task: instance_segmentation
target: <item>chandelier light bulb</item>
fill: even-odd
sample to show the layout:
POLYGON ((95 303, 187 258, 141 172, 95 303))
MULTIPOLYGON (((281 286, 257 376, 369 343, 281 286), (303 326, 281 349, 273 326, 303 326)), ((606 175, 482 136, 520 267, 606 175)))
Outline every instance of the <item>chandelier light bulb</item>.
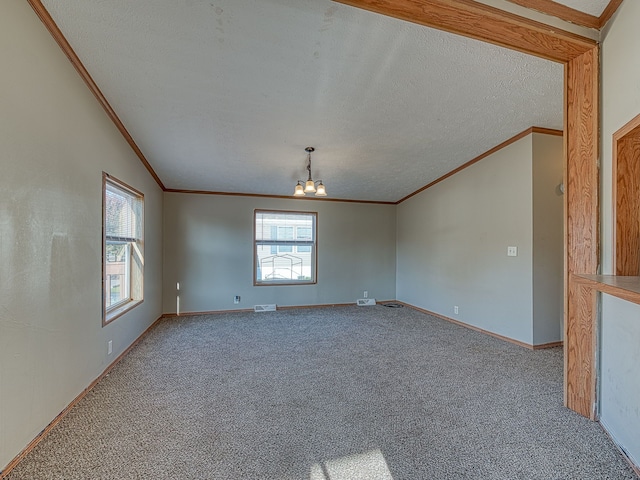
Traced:
POLYGON ((327 196, 326 189, 322 181, 315 181, 312 179, 311 166, 311 154, 315 149, 312 147, 304 148, 307 153, 307 164, 306 168, 308 171, 308 179, 305 181, 299 179, 294 189, 294 196, 299 197, 306 196, 306 193, 313 193, 317 196, 322 197, 327 196))

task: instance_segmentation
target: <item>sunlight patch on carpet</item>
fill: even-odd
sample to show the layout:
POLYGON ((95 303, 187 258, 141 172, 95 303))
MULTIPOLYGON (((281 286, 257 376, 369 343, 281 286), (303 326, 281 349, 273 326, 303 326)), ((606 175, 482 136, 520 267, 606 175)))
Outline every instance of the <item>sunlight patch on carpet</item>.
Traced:
POLYGON ((311 467, 310 476, 310 480, 366 480, 374 478, 378 480, 393 480, 386 461, 381 451, 378 449, 359 454, 355 454, 324 462, 321 466, 318 462, 311 467))

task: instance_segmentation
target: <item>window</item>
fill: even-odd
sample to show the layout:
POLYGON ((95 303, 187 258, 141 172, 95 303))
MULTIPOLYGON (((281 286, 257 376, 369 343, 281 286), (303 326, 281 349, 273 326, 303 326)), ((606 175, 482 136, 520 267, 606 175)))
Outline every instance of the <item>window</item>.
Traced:
POLYGON ((107 174, 103 172, 103 230, 104 234, 103 257, 103 324, 107 323, 142 302, 143 298, 143 269, 144 261, 143 238, 143 207, 144 199, 143 194, 130 187, 107 174))
MULTIPOLYGON (((295 237, 299 240, 312 240, 312 228, 310 227, 299 226, 295 228, 297 233, 295 237)), ((301 245, 297 246, 297 253, 309 253, 311 250, 311 246, 306 246, 301 245)))
POLYGON ((296 212, 256 210, 254 222, 255 232, 254 243, 255 285, 294 284, 309 284, 316 283, 316 228, 317 214, 310 212, 296 212))
MULTIPOLYGON (((277 226, 277 240, 289 241, 294 239, 293 232, 293 226, 277 226)), ((282 244, 278 246, 278 253, 290 253, 293 251, 293 247, 291 243, 287 242, 286 244, 282 244)))

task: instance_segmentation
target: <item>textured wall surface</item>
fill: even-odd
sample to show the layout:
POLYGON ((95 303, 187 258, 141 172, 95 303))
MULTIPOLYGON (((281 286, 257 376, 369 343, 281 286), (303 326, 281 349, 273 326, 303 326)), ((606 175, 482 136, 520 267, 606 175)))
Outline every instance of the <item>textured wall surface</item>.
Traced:
MULTIPOLYGON (((640 16, 640 2, 625 1, 610 23, 602 46, 602 184, 602 236, 603 274, 614 274, 612 232, 615 225, 612 210, 612 135, 619 129, 640 113, 640 66, 636 60, 640 42, 640 32, 637 27, 637 20, 640 16)), ((601 372, 599 381, 601 390, 601 419, 612 435, 635 461, 636 465, 640 465, 640 366, 639 348, 640 344, 640 306, 603 295, 601 325, 601 372)))
POLYGON ((20 0, 6 0, 0 6, 0 146, 0 300, 0 470, 10 461, 123 351, 161 312, 161 227, 162 193, 108 118, 28 4, 20 0), (102 177, 104 170, 143 192, 146 200, 145 302, 105 327, 101 327, 102 177), (107 356, 107 343, 113 340, 113 354, 107 356))
POLYGON ((495 333, 529 344, 543 344, 560 340, 563 310, 563 202, 556 188, 562 180, 562 137, 534 133, 514 143, 399 205, 397 249, 398 254, 397 299, 495 333), (518 246, 518 257, 506 257, 507 246, 518 246), (454 305, 459 307, 457 315, 454 310, 454 305))
POLYGON ((532 344, 532 163, 532 135, 520 140, 402 203, 398 207, 398 229, 397 250, 398 254, 397 293, 398 299, 498 334, 532 344), (509 258, 506 254, 508 246, 518 246, 518 256, 509 258), (457 304, 460 313, 453 313, 457 304))
POLYGON ((370 298, 384 300, 395 299, 395 240, 396 218, 396 206, 246 197, 165 193, 164 232, 164 312, 176 312, 176 283, 180 282, 180 308, 182 312, 191 312, 251 308, 256 304, 299 305, 354 303, 367 290, 370 298), (254 209, 267 209, 297 211, 313 211, 318 213, 317 239, 318 251, 317 284, 293 286, 253 286, 253 229, 254 209), (241 295, 241 304, 233 305, 234 295, 241 295))

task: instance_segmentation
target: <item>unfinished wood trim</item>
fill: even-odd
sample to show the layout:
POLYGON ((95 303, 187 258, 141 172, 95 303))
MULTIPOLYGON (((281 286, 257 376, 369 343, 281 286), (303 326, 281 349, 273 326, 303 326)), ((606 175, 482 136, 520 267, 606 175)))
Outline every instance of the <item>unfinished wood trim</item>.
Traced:
POLYGON ((71 410, 77 404, 128 354, 152 329, 156 327, 164 316, 160 316, 136 338, 132 344, 128 347, 112 362, 106 367, 104 371, 67 405, 34 439, 6 466, 4 470, 0 470, 0 479, 4 478, 44 439, 52 430, 71 410))
POLYGON ((552 348, 560 347, 564 345, 564 341, 558 341, 556 342, 551 342, 543 344, 534 344, 533 346, 533 350, 547 349, 552 348))
POLYGON ((595 275, 576 275, 580 283, 597 291, 608 294, 633 303, 640 304, 640 276, 595 275))
POLYGON ((623 0, 611 0, 607 6, 602 13, 599 18, 599 24, 598 28, 600 29, 606 25, 607 23, 615 13, 622 3, 623 0))
POLYGON ((440 319, 466 328, 498 339, 530 350, 534 350, 536 346, 494 333, 472 325, 446 316, 438 313, 421 308, 411 304, 400 301, 394 301, 397 303, 412 309, 440 319))
MULTIPOLYGON (((597 230, 598 177, 586 163, 597 155, 598 147, 597 125, 598 117, 598 47, 595 41, 468 0, 350 0, 340 0, 341 3, 491 43, 565 64, 566 132, 565 140, 566 162, 565 185, 568 189, 565 200, 565 329, 578 333, 580 325, 588 324, 591 333, 596 308, 576 311, 575 295, 570 294, 568 273, 597 273, 597 230), (587 196, 581 199, 579 194, 571 193, 574 189, 587 196)), ((592 371, 595 352, 595 342, 583 344, 577 341, 569 349, 565 340, 565 370, 565 402, 570 408, 592 418, 592 406, 585 410, 577 401, 585 391, 593 399, 596 392, 588 393, 596 372, 592 371)), ((65 52, 88 85, 95 84, 83 67, 70 56, 73 51, 62 46, 68 44, 39 0, 27 0, 65 52)), ((108 113, 113 111, 107 104, 102 104, 108 113)), ((99 101, 102 95, 92 89, 99 101)), ((132 149, 139 150, 131 138, 132 149)), ((152 173, 161 187, 159 179, 152 173)))
POLYGON ((540 127, 534 127, 536 126, 532 127, 531 128, 531 132, 534 133, 544 134, 548 135, 557 136, 564 136, 564 131, 562 130, 553 129, 540 127))
POLYGON ((161 189, 165 190, 164 185, 136 143, 87 70, 49 13, 43 5, 40 0, 27 0, 44 25, 58 44, 71 63, 105 111, 116 127, 130 146, 161 189))
POLYGON ((516 135, 487 151, 426 185, 397 201, 396 204, 399 204, 448 178, 472 165, 523 138, 532 133, 537 133, 560 136, 563 136, 563 131, 538 127, 530 127, 530 128, 516 135))
POLYGON ((597 369, 595 354, 597 323, 596 319, 597 299, 597 292, 589 282, 571 273, 569 281, 568 294, 569 313, 565 323, 565 405, 578 413, 596 421, 596 389, 597 369))
POLYGON ((407 21, 463 35, 565 64, 565 126, 564 130, 565 170, 565 213, 564 217, 565 235, 565 298, 564 307, 565 329, 565 405, 584 416, 595 418, 594 406, 596 400, 595 383, 596 379, 595 362, 596 345, 594 331, 596 316, 595 302, 584 297, 569 281, 569 275, 577 273, 596 274, 598 267, 599 242, 598 233, 598 180, 597 157, 599 145, 598 129, 599 113, 599 47, 595 41, 552 28, 469 0, 334 0, 339 2, 407 21))
POLYGON ((600 18, 572 8, 551 0, 508 0, 510 2, 541 13, 556 17, 564 21, 589 28, 600 29, 600 18))
POLYGON ((640 114, 613 134, 613 144, 612 171, 613 183, 612 187, 613 195, 613 216, 615 223, 613 245, 613 256, 616 275, 631 276, 640 275, 640 114))
POLYGON ((593 40, 500 10, 496 8, 469 0, 334 0, 334 1, 384 15, 465 36, 555 61, 566 62, 594 48, 598 44, 593 40))
POLYGON ((201 311, 184 312, 176 313, 164 313, 162 317, 165 318, 174 318, 195 316, 210 315, 228 313, 248 313, 253 312, 253 309, 231 309, 227 310, 201 311))
POLYGON ((567 161, 565 167, 565 357, 564 361, 565 383, 565 406, 595 421, 597 365, 595 361, 597 321, 596 295, 582 283, 574 279, 574 274, 596 274, 598 270, 599 248, 599 210, 598 194, 599 182, 598 157, 599 48, 594 49, 567 63, 565 77, 566 112, 565 117, 566 126, 565 147, 567 161))
POLYGON ((395 205, 397 202, 387 201, 355 200, 347 199, 330 198, 324 197, 320 198, 312 197, 298 197, 282 195, 253 194, 249 193, 224 192, 200 190, 177 189, 167 188, 164 191, 168 193, 178 193, 191 194, 208 195, 231 196, 251 197, 262 198, 284 199, 297 201, 304 200, 328 202, 337 202, 350 203, 367 204, 390 205, 395 205))
MULTIPOLYGON (((613 136, 614 142, 628 135, 640 127, 640 113, 632 119, 614 133, 613 136)), ((615 150, 614 153, 615 156, 615 150)))

